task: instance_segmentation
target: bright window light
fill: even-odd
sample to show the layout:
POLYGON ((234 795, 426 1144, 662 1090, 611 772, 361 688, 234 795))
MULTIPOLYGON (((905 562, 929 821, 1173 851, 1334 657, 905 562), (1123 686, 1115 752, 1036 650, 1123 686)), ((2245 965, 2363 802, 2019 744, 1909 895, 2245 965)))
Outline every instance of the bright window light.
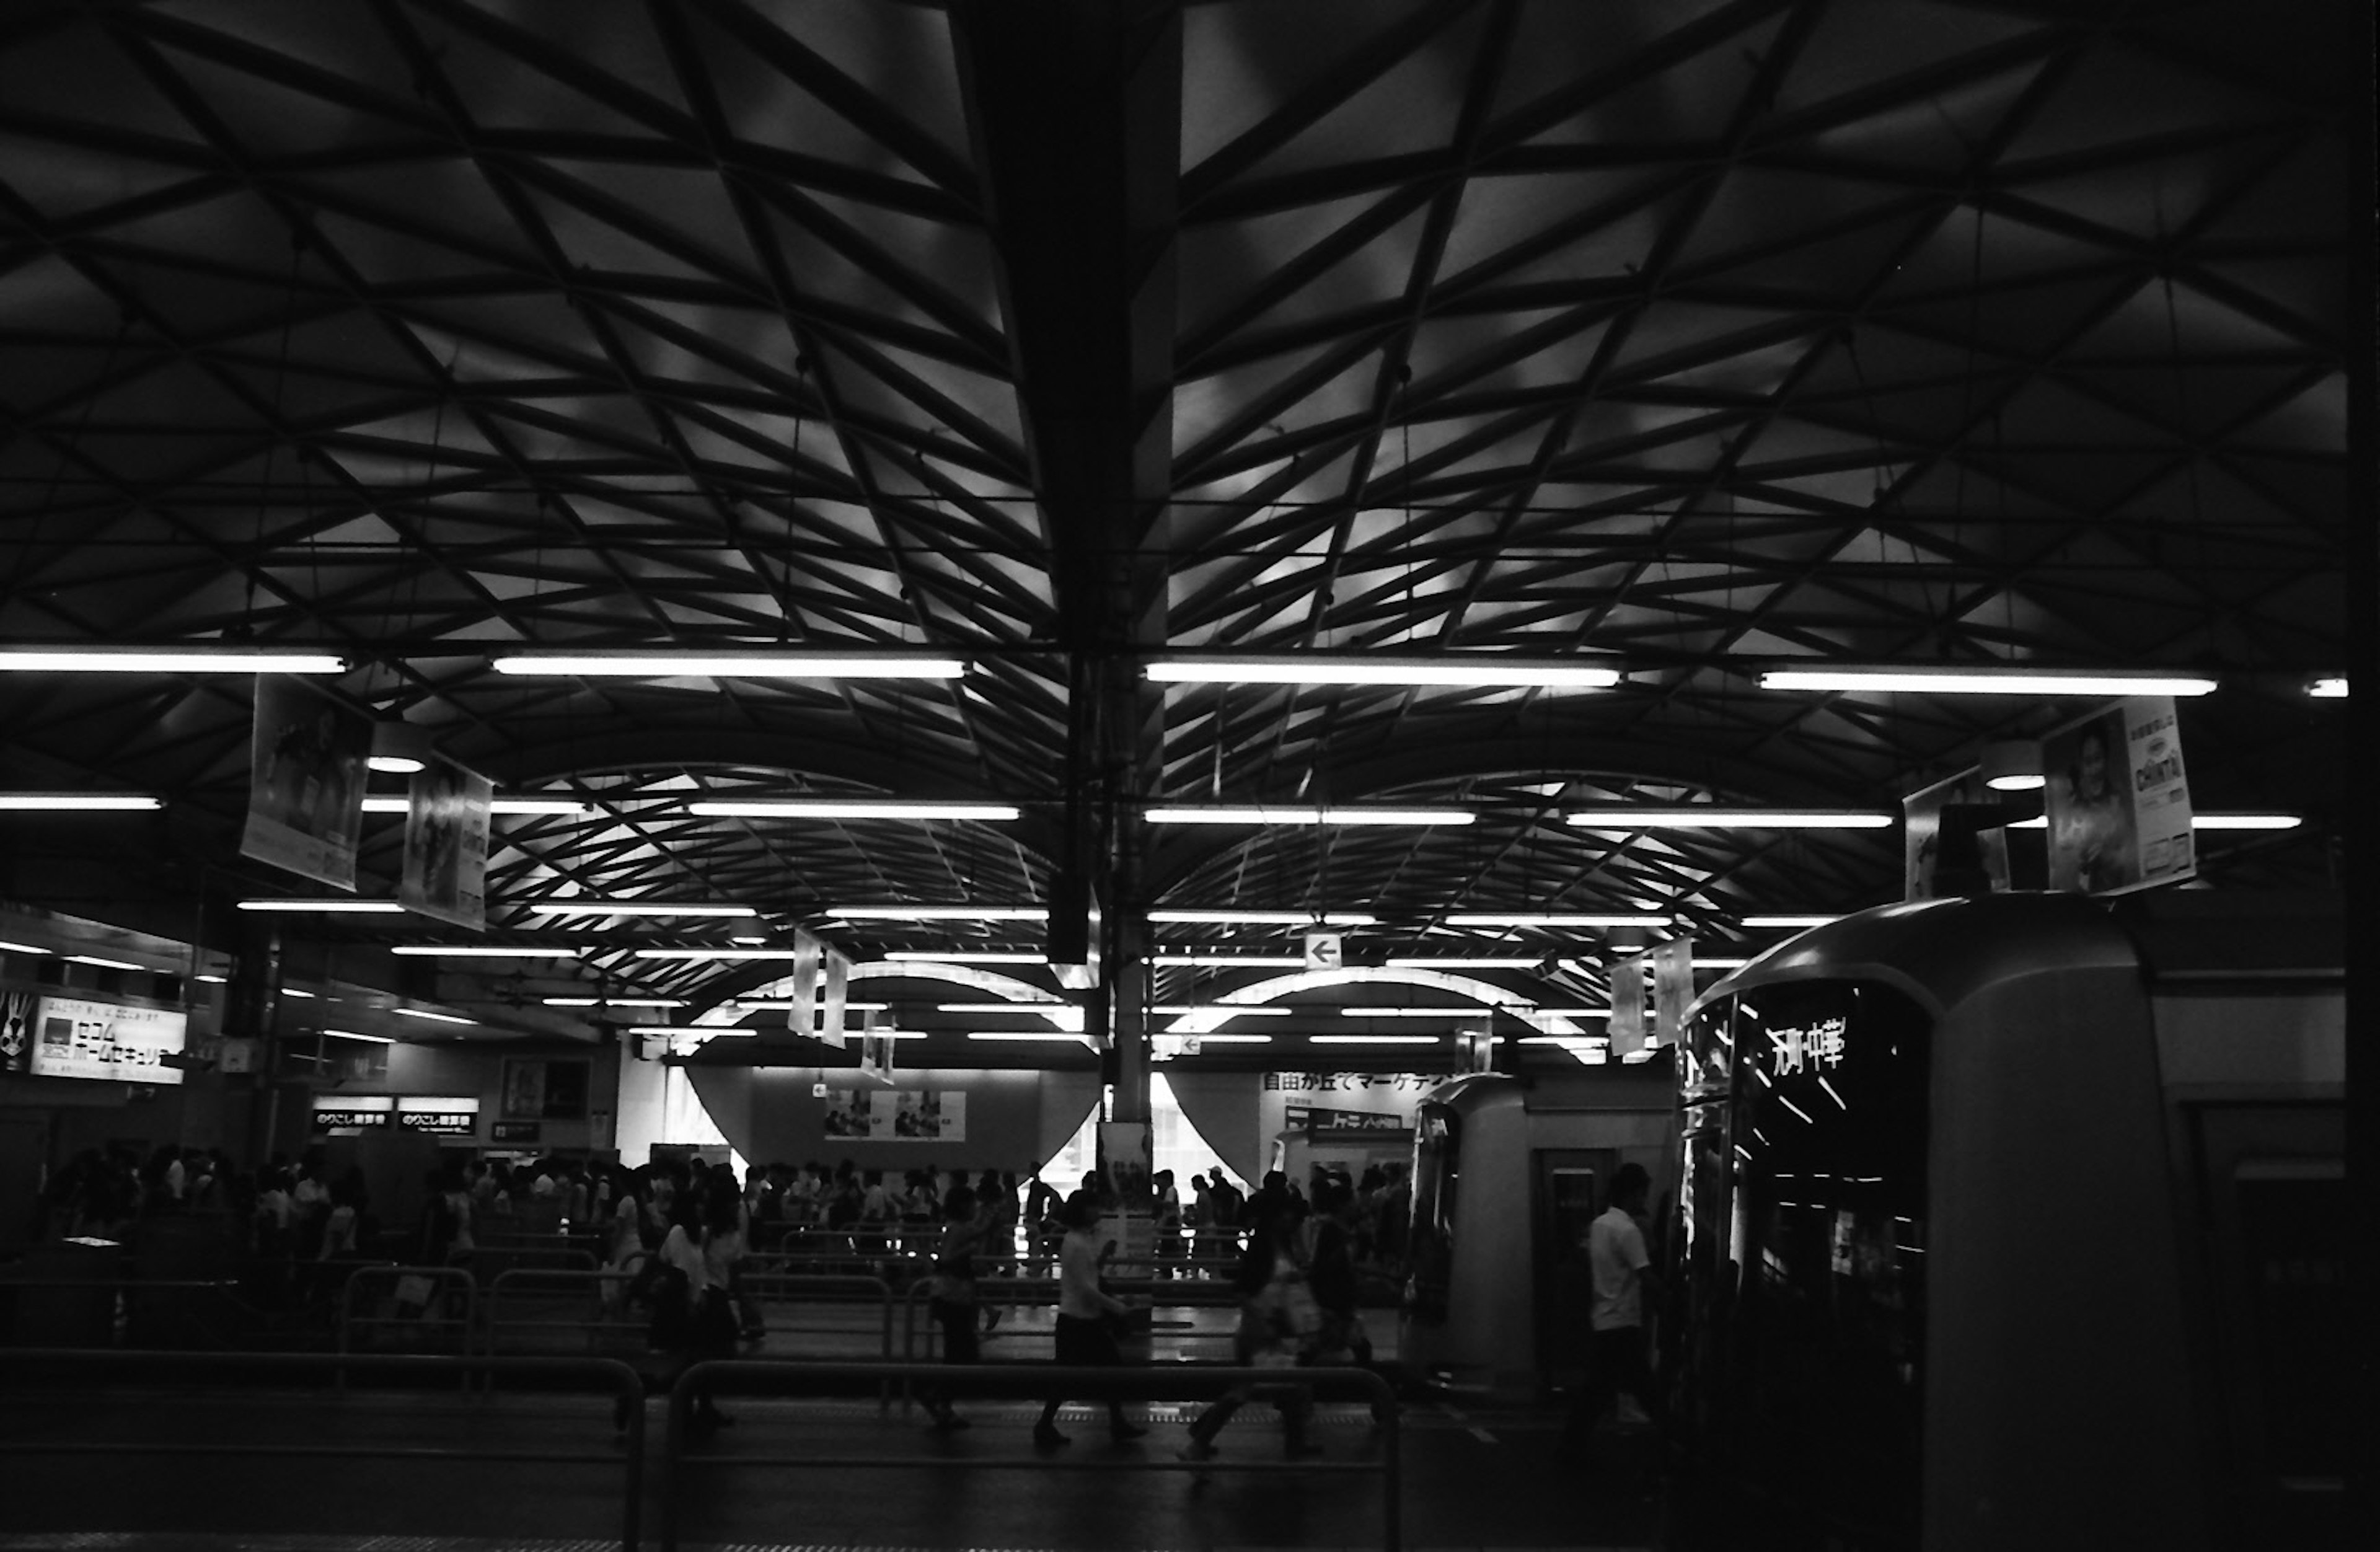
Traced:
POLYGON ((823 915, 853 920, 983 921, 1038 921, 1046 918, 1046 908, 1038 906, 1001 906, 871 904, 830 907, 823 915))
POLYGON ((1160 967, 1202 966, 1207 967, 1284 968, 1304 968, 1305 964, 1303 956, 1236 954, 1220 951, 1207 952, 1175 952, 1153 953, 1149 963, 1160 967))
POLYGON ((540 1000, 543 1005, 557 1007, 592 1007, 602 1006, 630 1008, 678 1008, 687 1006, 687 1000, 681 999, 650 998, 549 997, 540 1000))
POLYGON ((2349 695, 2349 680, 2342 676, 2316 678, 2307 688, 2307 695, 2319 698, 2347 698, 2349 695))
POLYGON ((1315 913, 1287 910, 1160 909, 1148 912, 1150 922, 1186 925, 1258 925, 1353 927, 1376 925, 1378 919, 1370 914, 1349 912, 1315 913))
POLYGON ((411 944, 392 946, 389 952, 401 956, 494 959, 577 957, 584 952, 578 947, 525 947, 478 945, 464 946, 411 944))
POLYGON ((624 915, 747 918, 759 915, 759 911, 747 905, 722 903, 697 903, 638 900, 614 900, 588 897, 529 903, 526 907, 531 914, 552 915, 624 915))
POLYGON ((1432 1045, 1443 1043, 1443 1037, 1432 1035, 1376 1036, 1372 1035, 1315 1035, 1307 1037, 1310 1043, 1318 1045, 1395 1045, 1402 1046, 1432 1045))
POLYGON ((938 951, 892 951, 884 954, 885 960, 896 962, 927 962, 951 964, 1043 964, 1047 962, 1046 953, 1035 952, 963 950, 938 951))
POLYGON ((121 649, 102 647, 76 649, 0 649, 0 672, 134 673, 343 673, 347 666, 344 657, 310 650, 243 648, 121 649))
POLYGON ((409 1008, 399 1008, 395 1011, 402 1015, 424 1020, 468 1026, 475 1025, 475 1020, 433 1011, 409 1008))
POLYGON ((1389 958, 1386 962, 1388 968, 1443 968, 1470 969, 1534 970, 1544 963, 1543 956, 1513 957, 1431 956, 1402 956, 1389 958))
POLYGON ((1668 925, 1672 919, 1668 914, 1468 913, 1447 915, 1445 921, 1448 926, 1488 928, 1536 927, 1595 928, 1657 927, 1668 925))
POLYGON ((768 799, 692 801, 686 806, 687 813, 699 817, 766 818, 828 819, 881 818, 890 819, 1010 821, 1021 818, 1021 808, 1009 804, 917 800, 768 799))
POLYGON ((237 908, 245 911, 306 913, 387 914, 403 914, 406 908, 395 901, 352 899, 254 899, 237 902, 237 908))
POLYGON ((161 798, 150 794, 45 793, 11 792, 0 794, 0 811, 67 812, 79 811, 154 811, 163 806, 161 798))
POLYGON ((1742 918, 1742 925, 1748 928, 1798 928, 1827 925, 1840 918, 1837 914, 1811 914, 1800 915, 1752 915, 1742 918))
POLYGON ((1736 808, 1713 805, 1668 807, 1617 806, 1567 812, 1564 821, 1571 826, 1618 831, 1658 828, 1707 829, 1738 828, 1776 829, 1884 829, 1898 823, 1898 814, 1876 810, 1844 810, 1736 808))
POLYGON ((557 675, 585 677, 698 677, 820 679, 864 678, 956 679, 967 673, 967 661, 952 657, 780 651, 724 654, 613 652, 568 654, 528 653, 496 657, 492 665, 497 673, 511 675, 557 675))
POLYGON ((2128 695, 2192 697, 2206 695, 2216 688, 2216 680, 2198 675, 1986 666, 1915 671, 1879 667, 1855 667, 1818 670, 1770 670, 1760 674, 1761 688, 1769 690, 1906 692, 1910 693, 2047 695, 2105 697, 2128 695))
POLYGON ((1149 822, 1162 824, 1372 826, 1397 826, 1470 825, 1477 817, 1468 810, 1447 808, 1342 807, 1325 808, 1276 806, 1152 807, 1145 816, 1149 822))
POLYGON ((1609 688, 1620 683, 1621 673, 1613 667, 1572 661, 1510 657, 1482 652, 1411 658, 1303 656, 1162 659, 1147 666, 1147 678, 1156 682, 1334 685, 1547 687, 1609 688))

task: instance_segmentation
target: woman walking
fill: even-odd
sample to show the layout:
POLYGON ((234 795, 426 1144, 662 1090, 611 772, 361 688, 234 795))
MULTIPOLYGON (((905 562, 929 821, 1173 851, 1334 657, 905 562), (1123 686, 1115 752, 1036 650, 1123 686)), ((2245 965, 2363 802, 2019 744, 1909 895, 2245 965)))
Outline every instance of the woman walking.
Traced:
MULTIPOLYGON (((1067 1229, 1060 1248, 1061 1290, 1055 1337, 1055 1362, 1062 1366, 1102 1367, 1122 1365, 1113 1328, 1129 1316, 1127 1306, 1099 1287, 1100 1256, 1097 1243, 1099 1211, 1095 1196, 1085 1191, 1069 1199, 1062 1212, 1067 1229)), ((1072 1441, 1054 1425, 1062 1397, 1049 1398, 1033 1432, 1034 1444, 1042 1449, 1062 1447, 1072 1441)), ((1128 1421, 1119 1399, 1107 1400, 1110 1437, 1119 1442, 1140 1437, 1148 1430, 1128 1421)))

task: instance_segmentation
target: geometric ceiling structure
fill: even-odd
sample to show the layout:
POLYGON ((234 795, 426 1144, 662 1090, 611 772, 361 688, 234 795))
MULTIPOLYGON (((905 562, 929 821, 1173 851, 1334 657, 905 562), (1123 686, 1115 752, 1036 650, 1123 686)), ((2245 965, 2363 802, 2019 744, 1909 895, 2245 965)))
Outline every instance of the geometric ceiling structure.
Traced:
MULTIPOLYGON (((2030 664, 2208 673, 2222 685, 2182 713, 2197 806, 2303 815, 2296 831, 2205 836, 2201 878, 2220 887, 2332 882, 2347 745, 2344 708, 2303 690, 2350 664, 2346 573, 2368 550, 2371 447, 2350 403, 2368 384, 2370 84, 2359 7, 1766 0, 1312 0, 1143 6, 734 0, 590 7, 393 0, 271 6, 19 6, 0 41, 0 645, 248 642, 335 649, 355 665, 332 685, 516 792, 572 795, 586 811, 498 819, 489 938, 533 933, 529 903, 581 892, 749 903, 765 937, 849 903, 1042 903, 1097 800, 1132 825, 1136 907, 1367 910, 1366 954, 1551 952, 1547 937, 1450 925, 1463 912, 1651 912, 1733 942, 1746 915, 1846 911, 1899 896, 1898 831, 1583 831, 1567 808, 1636 800, 1879 808, 2088 705, 2035 697, 1764 691, 1758 672, 1786 663, 2030 664), (1606 690, 1145 684, 1139 669, 1162 651, 1592 659, 1622 671, 1606 690), (970 661, 953 681, 513 678, 490 659, 519 648, 927 649, 970 661), (1153 804, 1458 805, 1475 823, 1411 831, 1140 825, 1153 804), (688 801, 748 794, 1002 801, 1015 821, 700 818, 688 801)), ((10 827, 5 895, 102 920, 186 922, 191 902, 298 888, 236 852, 248 786, 248 682, 170 675, 0 675, 0 786, 157 792, 163 818, 10 827)), ((837 928, 861 956, 953 943, 1038 948, 1038 924, 837 928)), ((731 965, 607 958, 622 984, 698 1000, 738 979, 731 965)), ((1160 946, 1273 947, 1281 928, 1159 928, 1160 946)), ((396 870, 395 820, 366 832, 367 891, 396 870)), ((420 933, 367 918, 308 928, 362 946, 420 933)), ((727 926, 646 940, 723 942, 727 926)))

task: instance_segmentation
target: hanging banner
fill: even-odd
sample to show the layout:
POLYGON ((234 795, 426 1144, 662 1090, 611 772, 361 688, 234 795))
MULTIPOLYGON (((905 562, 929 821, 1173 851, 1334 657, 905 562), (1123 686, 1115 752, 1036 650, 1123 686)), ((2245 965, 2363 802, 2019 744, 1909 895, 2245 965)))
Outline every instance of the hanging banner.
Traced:
POLYGON ((2195 875, 2192 816, 2175 706, 2171 697, 2140 697, 2126 699, 2050 734, 2043 740, 2049 889, 2114 895, 2195 875))
POLYGON ((820 1034, 818 1017, 820 1004, 820 983, 824 948, 820 940, 808 930, 797 928, 795 933, 792 967, 789 978, 787 1028, 794 1036, 807 1037, 820 1034))
POLYGON ((407 909, 477 931, 484 928, 484 876, 491 832, 492 782, 435 754, 411 777, 399 900, 407 909))
POLYGON ((1677 1045, 1682 1043, 1694 991, 1692 959, 1694 946, 1692 938, 1679 938, 1659 944, 1650 951, 1654 988, 1654 1045, 1677 1045))
POLYGON ((240 846, 241 855, 352 891, 373 723, 372 717, 297 676, 259 673, 255 681, 249 807, 240 846))
POLYGON ((1645 982, 1643 955, 1632 954, 1613 959, 1609 969, 1611 1008, 1607 1028, 1610 1054, 1615 1058, 1624 1057, 1645 1046, 1645 982))
POLYGON ((865 1023, 860 1037, 859 1067, 862 1074, 887 1085, 892 1084, 897 1043, 894 1032, 889 1025, 880 1028, 878 1013, 871 1012, 865 1015, 865 1023))
POLYGON ((847 1037, 845 1025, 851 961, 840 951, 827 946, 822 953, 824 972, 819 1035, 826 1043, 838 1049, 847 1048, 847 1037))
POLYGON ((30 1071, 35 1075, 136 1082, 155 1085, 180 1085, 184 1072, 163 1060, 169 1055, 179 1057, 185 1049, 187 1015, 179 1011, 112 1005, 46 996, 40 1000, 36 1033, 30 1053, 30 1071))
MULTIPOLYGON (((1935 878, 1938 858, 1941 809, 1949 804, 1988 804, 1999 801, 2001 796, 1983 785, 1979 770, 1970 770, 1904 797, 1904 901, 1936 898, 1935 878)), ((1996 827, 1975 832, 1981 860, 1994 892, 2007 892, 2011 887, 2007 837, 2003 829, 1996 827)))

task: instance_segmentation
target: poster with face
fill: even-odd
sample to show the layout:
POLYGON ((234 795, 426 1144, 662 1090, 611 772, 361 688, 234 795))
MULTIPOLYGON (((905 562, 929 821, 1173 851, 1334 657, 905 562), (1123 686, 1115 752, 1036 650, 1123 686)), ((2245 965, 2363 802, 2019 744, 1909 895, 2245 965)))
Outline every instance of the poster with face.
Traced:
POLYGON ((296 676, 262 673, 256 675, 251 746, 251 784, 249 808, 240 854, 344 890, 353 891, 367 768, 372 739, 372 717, 296 676))
POLYGON ((30 992, 9 992, 0 999, 0 1073, 21 1073, 30 1070, 37 996, 30 992))
MULTIPOLYGON (((1970 770, 1904 797, 1904 901, 1935 898, 1935 876, 1939 858, 1941 813, 1946 805, 1989 804, 2000 801, 2002 795, 1983 785, 1980 770, 1970 770)), ((1983 867, 1995 892, 2006 892, 2011 886, 2007 836, 2003 829, 1996 827, 1975 832, 1983 867)))
POLYGON ((407 909, 475 930, 484 927, 484 878, 491 827, 492 782, 452 761, 433 755, 411 779, 399 900, 407 909))
MULTIPOLYGON (((866 1139, 872 1135, 876 1089, 864 1088, 829 1090, 822 1128, 825 1136, 850 1139, 866 1139)), ((886 1125, 890 1129, 889 1112, 886 1125)))
POLYGON ((2043 741, 2049 888, 2112 895, 2191 877, 2195 870, 2192 810, 2174 703, 2169 697, 2130 697, 2053 733, 2043 741))

